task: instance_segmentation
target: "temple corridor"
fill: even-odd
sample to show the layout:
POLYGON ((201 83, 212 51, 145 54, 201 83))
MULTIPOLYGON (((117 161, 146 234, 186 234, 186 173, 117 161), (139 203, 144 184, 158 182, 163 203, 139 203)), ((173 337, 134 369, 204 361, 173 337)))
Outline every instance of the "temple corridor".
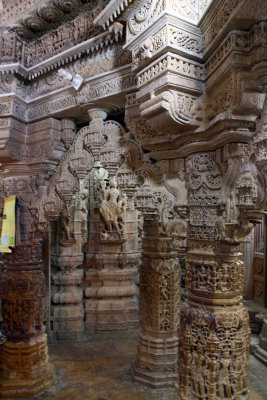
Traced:
POLYGON ((267 400, 267 37, 267 0, 0 0, 0 338, 0 398, 44 400, 267 400))

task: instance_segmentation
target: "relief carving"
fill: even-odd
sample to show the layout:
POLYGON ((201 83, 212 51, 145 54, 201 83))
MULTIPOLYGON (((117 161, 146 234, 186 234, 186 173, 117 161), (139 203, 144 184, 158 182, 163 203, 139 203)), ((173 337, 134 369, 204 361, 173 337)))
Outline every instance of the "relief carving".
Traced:
POLYGON ((101 236, 103 240, 122 240, 123 236, 123 223, 124 215, 126 204, 125 197, 117 187, 117 183, 115 179, 109 179, 109 187, 103 188, 103 199, 100 205, 99 210, 100 216, 102 221, 104 225, 104 229, 102 232, 101 236))

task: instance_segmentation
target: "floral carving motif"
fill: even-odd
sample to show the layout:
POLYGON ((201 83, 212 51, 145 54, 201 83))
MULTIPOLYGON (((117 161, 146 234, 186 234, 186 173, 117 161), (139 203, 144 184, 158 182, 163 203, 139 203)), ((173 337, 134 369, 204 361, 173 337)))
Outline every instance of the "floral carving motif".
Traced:
POLYGON ((175 27, 171 27, 170 30, 170 43, 183 49, 196 54, 198 55, 202 55, 203 51, 203 47, 202 38, 198 38, 194 35, 190 34, 185 31, 175 27))
POLYGON ((150 0, 141 5, 141 6, 135 13, 135 15, 130 18, 127 25, 128 30, 127 35, 128 33, 128 38, 137 34, 149 24, 153 18, 160 14, 161 11, 163 11, 164 5, 164 1, 162 0, 150 0))

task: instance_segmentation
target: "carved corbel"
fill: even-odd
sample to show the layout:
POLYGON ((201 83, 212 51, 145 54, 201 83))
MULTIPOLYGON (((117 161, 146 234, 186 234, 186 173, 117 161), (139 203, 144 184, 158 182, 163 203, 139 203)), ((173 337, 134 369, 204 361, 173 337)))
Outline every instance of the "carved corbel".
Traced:
POLYGON ((165 133, 167 129, 168 133, 176 134, 182 131, 189 130, 194 130, 199 126, 202 119, 201 114, 201 106, 197 97, 181 92, 174 90, 168 90, 154 96, 140 105, 141 117, 147 120, 151 127, 161 133, 165 133))
POLYGON ((240 115, 245 115, 251 119, 254 120, 261 114, 264 104, 266 98, 266 94, 263 90, 262 86, 256 75, 254 79, 253 79, 245 74, 237 74, 236 79, 236 97, 233 106, 233 114, 240 115))
POLYGON ((256 76, 252 79, 250 74, 233 71, 230 75, 225 76, 224 80, 219 84, 218 84, 208 91, 205 97, 206 104, 205 109, 205 116, 208 121, 218 117, 219 114, 223 114, 227 118, 232 115, 232 121, 240 120, 240 130, 243 125, 243 129, 249 127, 248 122, 255 122, 256 118, 261 114, 266 97, 266 93, 264 93, 263 88, 256 76))

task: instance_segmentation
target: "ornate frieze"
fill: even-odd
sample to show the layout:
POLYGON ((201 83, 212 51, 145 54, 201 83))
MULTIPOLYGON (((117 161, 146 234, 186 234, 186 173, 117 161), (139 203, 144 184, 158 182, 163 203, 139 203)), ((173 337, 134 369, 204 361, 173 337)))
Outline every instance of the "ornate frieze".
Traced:
POLYGON ((69 0, 64 1, 60 0, 53 3, 49 2, 38 4, 39 7, 35 9, 31 9, 28 14, 23 13, 16 19, 15 24, 11 25, 11 29, 15 31, 20 35, 28 39, 33 39, 39 36, 45 32, 54 28, 59 25, 60 22, 73 19, 80 13, 84 11, 91 14, 91 18, 96 16, 101 10, 105 4, 105 1, 95 1, 88 3, 88 1, 72 0, 70 4, 69 0))
POLYGON ((29 120, 33 120, 42 117, 46 116, 63 109, 67 109, 74 106, 76 103, 75 98, 72 94, 67 96, 62 96, 61 98, 48 102, 41 104, 39 102, 35 105, 33 104, 28 106, 28 116, 29 120))
POLYGON ((217 38, 221 31, 227 24, 238 7, 242 4, 243 0, 221 0, 217 7, 216 6, 209 12, 213 15, 211 16, 206 15, 206 16, 200 25, 203 31, 203 38, 205 46, 205 52, 207 52, 213 43, 217 38))
POLYGON ((150 0, 147 2, 140 5, 134 15, 129 18, 127 24, 127 40, 130 40, 134 36, 143 31, 145 27, 159 15, 164 9, 164 0, 150 0))
POLYGON ((186 59, 173 53, 168 53, 161 57, 150 65, 142 70, 137 75, 138 87, 141 87, 154 79, 159 77, 163 74, 169 71, 179 74, 180 76, 184 76, 193 78, 197 80, 203 81, 205 77, 205 71, 204 66, 196 62, 186 59))
POLYGON ((150 27, 149 32, 142 32, 140 37, 138 36, 135 41, 129 43, 127 47, 133 51, 133 69, 139 68, 149 63, 150 59, 154 58, 158 55, 161 55, 164 49, 166 53, 166 48, 171 49, 173 53, 178 53, 189 58, 193 58, 201 60, 203 53, 203 48, 202 37, 198 28, 167 14, 163 15, 158 23, 150 27))
MULTIPOLYGON (((244 57, 242 58, 237 56, 240 52, 245 54, 253 52, 257 47, 263 44, 262 40, 266 34, 267 24, 263 21, 256 24, 248 31, 240 31, 230 32, 226 38, 224 39, 219 48, 215 50, 206 62, 205 67, 208 77, 217 69, 229 55, 231 53, 235 53, 238 61, 239 59, 242 63, 254 65, 258 62, 255 52, 251 58, 244 57)), ((263 56, 261 53, 261 61, 263 56)))
POLYGON ((83 104, 88 102, 120 93, 125 91, 126 92, 130 89, 135 87, 136 81, 132 74, 123 74, 114 72, 112 74, 113 78, 99 79, 93 85, 85 84, 81 91, 76 94, 76 96, 70 93, 59 96, 52 100, 41 103, 38 101, 31 102, 28 107, 28 117, 30 121, 65 110, 72 108, 72 109, 79 104, 83 104))
MULTIPOLYGON (((90 55, 90 57, 84 57, 76 61, 65 68, 66 71, 73 75, 80 74, 85 79, 107 72, 111 70, 131 63, 131 58, 130 53, 122 49, 120 45, 115 45, 95 54, 90 55)), ((55 71, 50 73, 49 75, 44 78, 37 79, 33 81, 29 95, 30 100, 40 96, 59 89, 65 88, 70 85, 55 71)))

